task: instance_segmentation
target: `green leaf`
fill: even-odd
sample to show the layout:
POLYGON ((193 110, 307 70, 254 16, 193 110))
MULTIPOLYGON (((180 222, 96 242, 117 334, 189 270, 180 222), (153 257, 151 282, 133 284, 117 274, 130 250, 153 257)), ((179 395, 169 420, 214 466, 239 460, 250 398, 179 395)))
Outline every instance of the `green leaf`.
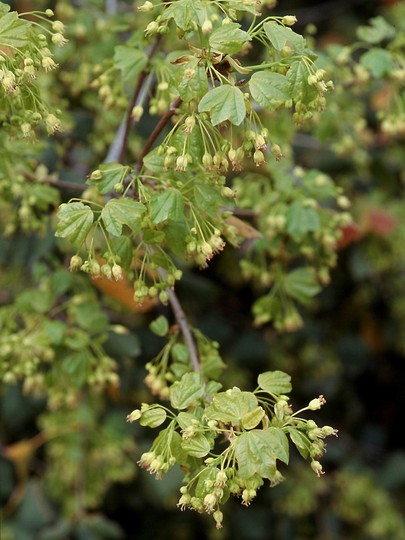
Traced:
POLYGON ((188 102, 194 99, 198 99, 205 95, 208 91, 208 81, 206 71, 204 67, 199 65, 199 59, 195 58, 180 67, 177 67, 174 79, 174 83, 182 100, 188 102), (190 70, 190 69, 195 71, 192 77, 185 77, 186 70, 190 70))
POLYGON ((156 147, 144 157, 143 163, 146 168, 150 171, 154 173, 161 173, 164 168, 164 164, 165 154, 160 152, 158 147, 156 147))
POLYGON ((115 236, 121 236, 123 225, 127 225, 133 232, 140 232, 142 215, 147 208, 141 203, 126 197, 125 198, 115 199, 110 199, 104 207, 101 213, 101 216, 106 230, 111 234, 115 236))
POLYGON ((0 46, 3 47, 20 48, 28 44, 28 33, 30 29, 30 23, 27 21, 18 17, 18 14, 14 11, 6 13, 0 17, 0 46))
POLYGON ((228 120, 235 125, 240 125, 244 120, 246 113, 246 108, 242 91, 238 88, 230 84, 226 84, 210 90, 201 100, 198 107, 199 112, 209 112, 211 116, 211 121, 214 126, 220 123, 228 120))
POLYGON ((181 429, 183 430, 187 428, 191 425, 195 423, 196 419, 199 423, 199 418, 197 418, 195 414, 192 414, 188 412, 180 412, 177 416, 177 421, 181 429))
POLYGON ((152 332, 157 335, 161 337, 163 337, 168 334, 169 329, 169 325, 166 317, 162 315, 150 323, 149 327, 152 332))
POLYGON ((286 75, 290 83, 290 89, 289 91, 291 96, 296 101, 303 101, 306 105, 317 97, 317 91, 315 86, 310 86, 308 83, 308 76, 309 74, 307 65, 302 60, 297 60, 292 63, 286 75))
POLYGON ((42 323, 42 328, 45 333, 50 340, 53 345, 61 345, 67 328, 66 324, 60 321, 52 320, 45 320, 43 324, 42 323))
POLYGON ((263 27, 270 42, 277 51, 281 51, 288 44, 297 53, 301 53, 305 50, 306 42, 302 36, 294 32, 291 28, 283 26, 274 21, 269 21, 264 24, 263 27))
POLYGON ((240 29, 240 24, 236 23, 229 23, 229 24, 221 26, 212 32, 209 38, 209 45, 215 50, 225 54, 234 54, 240 51, 245 43, 251 40, 250 34, 240 29))
POLYGON ((294 201, 288 208, 286 214, 286 230, 296 242, 300 241, 307 232, 314 232, 320 229, 320 221, 318 212, 313 208, 304 206, 301 201, 294 201))
POLYGON ((58 222, 55 236, 59 237, 66 238, 73 244, 79 246, 83 243, 93 224, 94 218, 94 214, 90 207, 80 202, 74 202, 60 205, 57 215, 59 221, 58 222))
POLYGON ((392 56, 390 52, 384 49, 378 48, 372 48, 361 56, 360 60, 360 64, 371 72, 374 77, 379 78, 385 75, 390 73, 393 69, 394 65, 392 56))
POLYGON ((183 440, 181 446, 189 455, 194 457, 201 458, 207 455, 211 449, 211 445, 209 441, 203 433, 196 433, 192 438, 187 440, 183 440))
POLYGON ((74 353, 64 358, 62 362, 62 368, 63 372, 70 376, 70 381, 74 386, 79 387, 83 385, 87 379, 89 373, 90 367, 90 358, 89 354, 87 350, 82 350, 74 353))
POLYGON ((235 387, 224 392, 219 393, 214 396, 211 403, 206 409, 205 413, 207 418, 213 420, 234 425, 239 425, 245 416, 257 408, 258 404, 257 398, 250 392, 242 392, 239 388, 235 387))
POLYGON ((290 81, 283 75, 269 71, 264 71, 253 74, 249 82, 249 86, 253 99, 262 107, 270 111, 277 109, 281 105, 290 98, 289 87, 290 89, 290 81))
POLYGON ((268 443, 267 439, 262 430, 253 430, 251 431, 242 433, 235 441, 235 455, 238 465, 238 470, 241 477, 245 479, 249 479, 256 473, 262 477, 270 479, 274 477, 276 470, 276 459, 272 450, 268 443))
POLYGON ((305 459, 307 458, 309 454, 310 442, 306 436, 301 432, 297 429, 290 427, 289 426, 288 430, 292 441, 296 447, 302 457, 305 459))
POLYGON ((200 0, 179 0, 174 2, 161 14, 162 20, 168 20, 173 18, 176 25, 184 31, 194 29, 196 23, 197 24, 202 25, 206 17, 206 9, 200 0))
POLYGON ((102 177, 98 179, 89 177, 86 182, 91 185, 95 185, 102 194, 105 194, 113 190, 114 186, 120 183, 124 177, 128 174, 130 168, 115 162, 112 162, 99 165, 99 169, 102 173, 102 177))
POLYGON ((109 240, 110 245, 112 250, 114 254, 120 256, 120 264, 125 270, 129 270, 132 260, 133 251, 132 250, 132 244, 130 238, 126 236, 122 236, 116 237, 112 236, 109 240))
POLYGON ((201 376, 199 373, 191 372, 185 374, 180 381, 176 381, 170 388, 170 401, 172 406, 177 410, 185 409, 191 405, 195 405, 200 400, 204 393, 204 388, 201 376))
POLYGON ((181 192, 175 188, 171 188, 166 191, 154 195, 150 200, 150 216, 153 224, 158 224, 167 220, 180 221, 184 219, 184 201, 181 192))
POLYGON ((288 465, 289 459, 289 444, 287 436, 281 428, 273 427, 269 427, 263 431, 263 437, 266 441, 274 456, 278 459, 288 465))
POLYGON ((138 75, 146 66, 148 59, 145 51, 123 45, 115 46, 114 62, 116 68, 121 70, 124 80, 130 79, 138 75))
POLYGON ((397 32, 395 28, 391 25, 381 16, 378 16, 370 19, 370 26, 359 26, 356 31, 358 38, 369 43, 376 44, 386 39, 390 39, 394 38, 397 32))
POLYGON ((79 327, 91 333, 100 332, 107 329, 108 319, 105 313, 101 311, 100 304, 94 302, 92 303, 86 303, 74 304, 72 308, 76 321, 79 327))
POLYGON ((247 430, 255 428, 261 421, 264 417, 265 413, 264 409, 260 406, 256 407, 256 408, 244 415, 241 421, 242 427, 247 430))
POLYGON ((139 425, 146 426, 151 428, 155 428, 161 425, 166 420, 167 414, 163 408, 159 406, 154 406, 149 408, 142 412, 142 416, 139 420, 139 425))
POLYGON ((157 245, 161 245, 163 242, 165 238, 165 233, 166 232, 158 230, 146 229, 143 232, 143 241, 147 244, 157 245))
POLYGON ((285 293, 304 304, 308 303, 311 298, 320 292, 321 288, 317 282, 314 273, 308 268, 299 268, 292 271, 286 275, 283 281, 283 286, 285 293))
POLYGON ((291 383, 291 376, 281 371, 275 370, 277 371, 269 371, 259 374, 258 379, 258 384, 262 390, 268 393, 280 395, 290 393, 292 388, 291 383))
POLYGON ((171 350, 171 354, 174 361, 184 364, 188 364, 190 359, 188 347, 182 343, 175 343, 171 350))
POLYGON ((223 199, 220 193, 211 185, 202 182, 196 181, 194 185, 194 201, 201 211, 203 211, 208 215, 214 217, 218 216, 219 207, 224 203, 223 199))

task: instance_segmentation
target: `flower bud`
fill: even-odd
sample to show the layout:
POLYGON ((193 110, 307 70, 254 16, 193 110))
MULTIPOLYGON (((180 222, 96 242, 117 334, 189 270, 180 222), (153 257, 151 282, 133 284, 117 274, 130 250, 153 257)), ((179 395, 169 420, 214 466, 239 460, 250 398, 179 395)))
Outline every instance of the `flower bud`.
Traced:
POLYGON ((263 152, 259 150, 257 150, 254 152, 254 156, 253 156, 256 167, 260 167, 264 165, 265 164, 265 160, 263 152))
POLYGON ((154 8, 154 7, 152 3, 153 2, 147 1, 136 9, 141 12, 149 12, 153 10, 154 8))
POLYGON ((131 423, 141 418, 142 414, 140 410, 139 409, 135 409, 127 416, 126 420, 131 423))
POLYGON ((91 173, 90 178, 92 180, 98 180, 102 178, 103 174, 101 170, 97 169, 98 170, 95 170, 91 173))
POLYGON ((77 271, 79 270, 83 263, 83 262, 82 258, 78 255, 75 255, 71 258, 69 267, 70 271, 77 271))
POLYGON ((308 409, 311 410, 317 410, 321 408, 321 406, 325 404, 326 402, 325 397, 324 399, 323 395, 320 395, 319 397, 312 400, 310 402, 308 406, 308 409))
POLYGON ((134 121, 135 122, 139 122, 144 112, 144 110, 142 106, 141 105, 137 105, 132 109, 131 113, 131 117, 134 121))
POLYGON ((155 21, 151 21, 147 26, 145 30, 145 34, 146 36, 150 36, 157 33, 159 29, 159 24, 155 21))
POLYGON ((285 15, 281 20, 282 24, 288 26, 293 26, 297 21, 297 20, 296 16, 290 15, 285 15))
POLYGON ((123 271, 121 266, 115 263, 114 263, 112 267, 112 275, 116 281, 122 280, 123 278, 123 271))
POLYGON ((311 463, 311 467, 312 469, 317 475, 319 477, 323 474, 324 474, 321 463, 318 461, 312 461, 311 463))
POLYGON ((206 19, 203 24, 202 27, 202 33, 206 35, 211 33, 212 31, 212 24, 210 20, 208 19, 206 19))

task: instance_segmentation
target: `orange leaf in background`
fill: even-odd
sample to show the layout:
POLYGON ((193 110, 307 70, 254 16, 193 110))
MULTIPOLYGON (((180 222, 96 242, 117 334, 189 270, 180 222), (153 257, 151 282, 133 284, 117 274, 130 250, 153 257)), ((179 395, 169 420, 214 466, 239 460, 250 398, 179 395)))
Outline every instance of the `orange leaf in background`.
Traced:
POLYGON ((384 85, 372 94, 371 103, 375 111, 383 110, 387 110, 394 96, 393 89, 388 85, 384 85))
POLYGON ((233 227, 237 230, 237 234, 243 238, 247 239, 251 239, 262 238, 262 234, 250 224, 242 220, 235 216, 231 216, 226 219, 227 224, 233 227))
POLYGON ((149 311, 154 308, 157 303, 155 298, 146 297, 142 303, 136 302, 133 300, 134 291, 133 287, 126 276, 121 280, 118 281, 110 280, 103 276, 91 278, 95 287, 108 296, 115 299, 128 309, 133 312, 143 313, 149 311))
POLYGON ((374 233, 378 236, 385 237, 389 235, 398 225, 398 221, 386 211, 382 209, 378 208, 370 208, 364 213, 362 220, 362 229, 366 232, 374 233))
POLYGON ((354 223, 351 223, 341 229, 342 234, 341 238, 337 244, 337 250, 342 249, 346 247, 352 243, 359 241, 362 236, 362 233, 358 225, 354 223))

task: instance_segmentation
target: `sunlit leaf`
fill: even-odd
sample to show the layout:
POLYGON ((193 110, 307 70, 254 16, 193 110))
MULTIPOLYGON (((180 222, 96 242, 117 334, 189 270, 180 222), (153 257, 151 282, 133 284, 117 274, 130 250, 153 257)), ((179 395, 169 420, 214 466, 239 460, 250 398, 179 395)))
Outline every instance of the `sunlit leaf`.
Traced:
POLYGON ((204 394, 204 388, 201 376, 199 373, 191 372, 185 374, 180 381, 176 381, 170 388, 170 401, 172 406, 176 409, 181 410, 186 408, 191 405, 195 405, 204 394))
POLYGON ((182 448, 191 456, 199 458, 204 457, 208 454, 211 448, 210 442, 208 440, 202 433, 198 433, 190 439, 182 441, 182 448))
POLYGON ((115 48, 114 61, 116 68, 121 70, 124 81, 127 80, 139 74, 146 66, 148 58, 144 50, 140 50, 135 48, 124 45, 120 45, 115 48))
POLYGON ((57 229, 55 235, 58 237, 67 238, 72 244, 80 246, 84 241, 92 226, 94 219, 94 214, 90 207, 80 202, 72 202, 74 203, 63 204, 60 206, 57 214, 58 220, 57 229))
POLYGON ((263 71, 253 74, 249 82, 249 86, 253 99, 262 107, 270 111, 275 110, 287 100, 290 99, 290 82, 285 75, 269 71, 263 71))
POLYGON ((308 268, 298 268, 288 273, 283 280, 283 288, 288 295, 305 304, 314 296, 320 292, 321 288, 313 272, 308 268))
POLYGON ((198 107, 199 112, 206 112, 204 111, 210 112, 212 124, 215 125, 228 120, 235 125, 240 125, 244 119, 246 114, 246 108, 242 91, 235 86, 229 84, 225 84, 209 91, 201 100, 198 107))
POLYGON ((25 46, 28 42, 28 31, 30 30, 30 26, 29 22, 18 17, 18 14, 14 11, 0 15, 0 43, 2 47, 7 47, 16 48, 25 46))
POLYGON ((125 224, 134 232, 139 232, 142 216, 142 215, 146 209, 142 203, 133 200, 129 198, 121 198, 119 199, 110 199, 104 207, 101 214, 105 228, 109 233, 115 236, 120 236, 122 233, 122 228, 125 224))
POLYGON ((150 201, 150 213, 151 219, 154 224, 159 224, 169 219, 173 221, 181 221, 184 217, 184 201, 181 192, 175 188, 171 188, 166 191, 157 194, 152 197, 150 201))
POLYGON ((209 38, 210 46, 217 51, 227 54, 234 54, 240 51, 245 43, 251 40, 250 36, 247 32, 240 29, 240 24, 234 23, 229 23, 229 24, 221 26, 212 32, 209 38))
POLYGON ((159 406, 154 406, 142 412, 142 416, 139 420, 139 425, 146 426, 151 428, 155 428, 161 425, 166 420, 167 414, 163 408, 159 406))
POLYGON ((271 394, 280 394, 278 395, 286 394, 290 392, 292 388, 291 383, 291 376, 281 371, 275 370, 277 371, 269 371, 259 374, 258 379, 258 383, 261 389, 271 394))

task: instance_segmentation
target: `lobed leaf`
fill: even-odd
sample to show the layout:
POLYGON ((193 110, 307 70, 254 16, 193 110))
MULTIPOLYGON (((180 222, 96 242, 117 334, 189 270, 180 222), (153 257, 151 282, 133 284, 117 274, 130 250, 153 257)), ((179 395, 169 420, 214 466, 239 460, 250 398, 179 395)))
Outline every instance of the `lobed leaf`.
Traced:
POLYGON ((317 282, 314 273, 308 268, 298 268, 288 273, 283 280, 283 288, 286 293, 300 302, 304 304, 308 303, 311 298, 320 292, 321 288, 317 282))
POLYGON ((290 83, 287 77, 278 73, 269 71, 262 71, 253 74, 249 82, 249 86, 253 99, 262 107, 270 111, 274 111, 287 100, 290 98, 290 83))
POLYGON ((199 112, 209 112, 211 116, 211 121, 214 126, 220 123, 228 120, 235 125, 240 125, 243 121, 246 115, 246 108, 242 91, 235 86, 229 84, 225 84, 209 91, 201 100, 198 107, 199 112))
POLYGON ((181 410, 196 404, 200 400, 204 393, 204 388, 201 376, 199 373, 193 372, 189 372, 184 375, 180 381, 176 381, 170 388, 170 404, 176 409, 181 410))
POLYGON ((57 215, 59 221, 58 222, 55 236, 59 237, 66 238, 73 244, 79 246, 83 243, 93 224, 94 218, 94 214, 90 207, 80 202, 74 202, 60 205, 57 215))
POLYGON ((277 51, 281 51, 287 44, 297 53, 301 53, 305 50, 306 42, 302 35, 295 33, 291 28, 281 25, 274 21, 269 21, 264 24, 263 27, 270 42, 277 51))
POLYGON ((95 185, 102 194, 105 194, 113 190, 115 185, 120 183, 124 177, 129 173, 129 167, 113 162, 101 164, 99 169, 102 173, 102 177, 98 179, 89 177, 86 182, 91 185, 95 185))
POLYGON ((291 376, 281 371, 275 370, 277 371, 269 371, 259 374, 258 379, 258 384, 261 389, 268 393, 273 394, 278 394, 280 395, 290 393, 292 388, 291 383, 291 376))
POLYGON ((222 53, 229 54, 235 54, 241 50, 246 42, 251 40, 250 36, 247 32, 240 29, 241 24, 235 23, 229 23, 229 24, 221 26, 212 32, 209 38, 209 43, 212 48, 222 53))
POLYGON ((180 221, 184 218, 184 203, 183 196, 179 190, 175 188, 171 188, 166 191, 154 195, 150 200, 150 216, 153 224, 158 224, 167 220, 180 221))
POLYGON ((200 458, 205 457, 209 452, 211 448, 211 445, 209 441, 203 433, 198 433, 191 438, 187 440, 183 440, 181 446, 190 456, 200 458))
POLYGON ((114 63, 116 68, 121 70, 123 79, 126 80, 130 79, 138 75, 146 66, 148 59, 145 51, 124 45, 115 46, 114 63))
POLYGON ((28 33, 30 29, 30 24, 27 20, 21 19, 15 11, 11 11, 0 16, 0 46, 3 47, 20 48, 28 44, 28 33))
POLYGON ((233 425, 239 425, 245 416, 257 408, 258 404, 257 398, 250 392, 242 392, 239 388, 235 387, 224 392, 219 393, 214 396, 211 403, 206 409, 205 413, 208 419, 210 419, 225 423, 229 423, 233 425))
POLYGON ((300 241, 307 232, 314 232, 320 229, 320 220, 318 212, 313 208, 304 206, 301 201, 294 201, 288 208, 286 214, 286 229, 287 231, 295 241, 300 241))
POLYGON ((139 425, 146 426, 151 428, 155 428, 161 425, 166 420, 167 414, 163 408, 159 406, 154 406, 142 412, 142 416, 139 420, 139 425))
POLYGON ((105 229, 111 234, 115 236, 122 236, 122 228, 125 224, 134 232, 138 232, 141 227, 141 223, 142 215, 146 209, 144 205, 141 203, 128 198, 122 198, 118 199, 110 199, 104 207, 101 214, 105 229))

